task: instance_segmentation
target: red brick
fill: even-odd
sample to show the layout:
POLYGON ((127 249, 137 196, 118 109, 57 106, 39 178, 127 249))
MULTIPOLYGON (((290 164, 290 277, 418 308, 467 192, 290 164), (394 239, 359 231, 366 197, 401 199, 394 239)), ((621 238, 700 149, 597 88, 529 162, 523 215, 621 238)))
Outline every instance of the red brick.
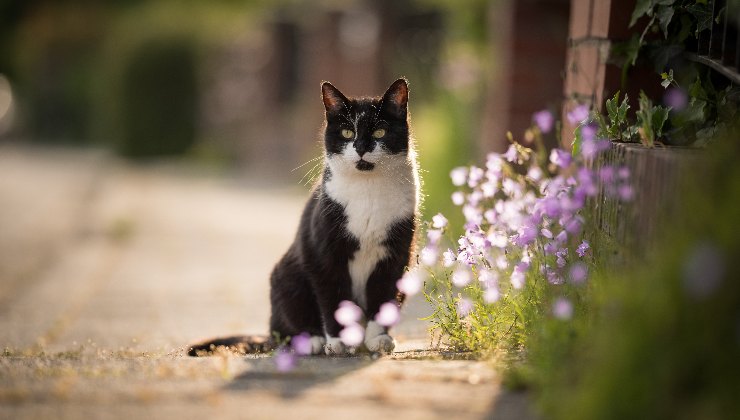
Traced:
POLYGON ((593 0, 571 0, 570 15, 570 26, 569 35, 570 39, 581 39, 589 36, 590 34, 591 9, 593 0))
POLYGON ((593 4, 591 25, 590 34, 592 37, 605 38, 609 37, 610 22, 611 10, 613 7, 617 8, 617 7, 621 8, 624 1, 618 1, 614 2, 610 0, 595 0, 593 4))

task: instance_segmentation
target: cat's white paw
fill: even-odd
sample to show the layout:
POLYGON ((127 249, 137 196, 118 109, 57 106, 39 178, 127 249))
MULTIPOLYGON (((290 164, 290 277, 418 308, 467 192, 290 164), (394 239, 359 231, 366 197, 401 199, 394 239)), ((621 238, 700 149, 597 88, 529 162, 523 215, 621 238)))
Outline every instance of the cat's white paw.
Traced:
POLYGON ((336 337, 329 337, 326 341, 325 347, 325 351, 327 355, 342 355, 346 354, 346 346, 342 343, 340 338, 336 337))
POLYGON ((326 343, 326 339, 324 337, 320 336, 311 336, 310 340, 311 346, 311 354, 313 355, 320 354, 324 351, 324 347, 326 343))
POLYGON ((365 344, 369 352, 390 353, 395 348, 395 344, 394 339, 390 336, 386 334, 382 334, 366 340, 365 344))

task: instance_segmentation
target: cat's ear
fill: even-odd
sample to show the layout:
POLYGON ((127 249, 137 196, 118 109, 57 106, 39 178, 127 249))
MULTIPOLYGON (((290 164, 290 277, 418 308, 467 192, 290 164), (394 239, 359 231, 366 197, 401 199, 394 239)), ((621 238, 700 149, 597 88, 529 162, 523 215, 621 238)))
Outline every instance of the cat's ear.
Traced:
POLYGON ((388 89, 384 95, 382 101, 383 110, 401 119, 405 119, 407 115, 407 108, 409 92, 407 80, 404 77, 395 81, 388 89))
POLYGON ((347 106, 347 99, 338 89, 328 82, 322 82, 322 91, 323 101, 327 113, 334 114, 344 112, 347 106))

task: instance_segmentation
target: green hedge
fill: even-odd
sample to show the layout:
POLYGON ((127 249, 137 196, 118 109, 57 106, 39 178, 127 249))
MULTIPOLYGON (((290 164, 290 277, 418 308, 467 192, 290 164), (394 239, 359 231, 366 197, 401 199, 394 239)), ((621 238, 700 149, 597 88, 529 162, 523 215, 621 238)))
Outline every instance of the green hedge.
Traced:
POLYGON ((718 150, 708 151, 706 166, 696 168, 695 176, 688 176, 685 188, 676 192, 681 194, 681 207, 670 220, 662 220, 663 234, 653 251, 619 269, 592 277, 586 309, 578 312, 569 324, 546 320, 532 335, 528 365, 519 370, 535 388, 544 413, 551 419, 714 419, 735 418, 740 411, 740 313, 740 269, 734 263, 740 254, 740 235, 737 212, 740 207, 740 168, 736 165, 740 149, 734 137, 716 144, 718 150))
POLYGON ((123 155, 134 157, 141 157, 183 154, 195 143, 198 97, 196 52, 193 43, 184 37, 163 37, 144 42, 134 48, 123 66, 118 95, 121 106, 121 131, 117 146, 123 155))

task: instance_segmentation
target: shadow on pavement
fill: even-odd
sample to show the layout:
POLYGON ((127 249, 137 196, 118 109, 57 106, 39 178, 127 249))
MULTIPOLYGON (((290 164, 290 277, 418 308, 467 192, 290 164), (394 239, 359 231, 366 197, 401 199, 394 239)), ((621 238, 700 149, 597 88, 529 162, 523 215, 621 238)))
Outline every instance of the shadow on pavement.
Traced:
POLYGON ((224 389, 232 391, 248 391, 256 390, 273 392, 286 399, 290 399, 298 397, 307 390, 320 384, 331 382, 342 376, 369 366, 375 361, 368 355, 350 357, 308 357, 300 359, 296 368, 288 372, 281 372, 276 370, 272 359, 264 358, 248 360, 248 366, 246 370, 235 377, 224 389))

